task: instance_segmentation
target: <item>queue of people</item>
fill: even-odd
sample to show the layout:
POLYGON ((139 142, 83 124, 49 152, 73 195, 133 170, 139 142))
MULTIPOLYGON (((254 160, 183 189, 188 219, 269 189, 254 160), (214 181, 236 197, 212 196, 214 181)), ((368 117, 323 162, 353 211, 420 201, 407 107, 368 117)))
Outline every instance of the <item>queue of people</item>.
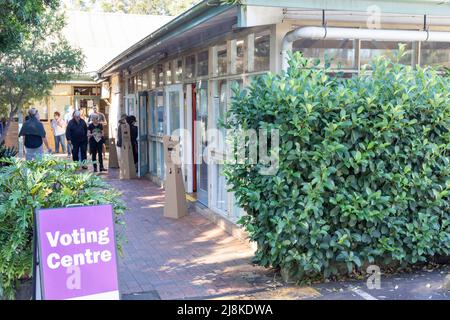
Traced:
MULTIPOLYGON (((60 153, 60 145, 62 153, 66 153, 66 151, 73 161, 80 162, 87 160, 87 152, 91 153, 91 158, 93 162, 93 172, 100 172, 106 171, 103 161, 106 152, 104 132, 104 128, 107 124, 105 115, 99 112, 96 106, 92 107, 92 112, 86 117, 81 110, 75 110, 70 106, 63 117, 58 111, 54 112, 54 116, 51 122, 51 126, 54 138, 55 148, 56 153, 60 153), (67 114, 72 112, 71 117, 67 114)), ((30 108, 18 136, 23 136, 26 156, 26 160, 31 160, 43 155, 44 151, 43 146, 44 144, 48 153, 52 153, 48 143, 44 127, 40 120, 37 108, 30 108)), ((138 157, 138 129, 136 125, 136 116, 123 114, 118 125, 118 139, 117 146, 121 147, 122 141, 121 128, 121 124, 127 123, 130 128, 130 134, 133 159, 137 171, 138 157)), ((87 169, 86 164, 81 167, 87 169)))

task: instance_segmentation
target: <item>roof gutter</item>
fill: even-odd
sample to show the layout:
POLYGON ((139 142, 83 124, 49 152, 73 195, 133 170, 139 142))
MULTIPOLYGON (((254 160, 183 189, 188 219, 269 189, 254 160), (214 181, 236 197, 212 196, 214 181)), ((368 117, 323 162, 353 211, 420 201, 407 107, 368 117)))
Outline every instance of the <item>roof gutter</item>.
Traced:
POLYGON ((222 5, 227 7, 231 7, 231 5, 224 5, 219 2, 212 2, 211 4, 209 0, 206 0, 199 3, 187 11, 181 14, 157 30, 135 44, 127 49, 105 65, 98 72, 100 75, 113 68, 113 67, 126 62, 126 61, 131 60, 137 55, 136 51, 144 47, 157 39, 159 39, 173 31, 178 27, 183 25, 188 22, 192 20, 212 7, 216 7, 222 5))
POLYGON ((281 53, 282 63, 282 70, 286 71, 288 68, 288 51, 291 51, 293 42, 300 39, 350 39, 367 40, 390 41, 421 41, 446 42, 450 42, 450 32, 432 31, 426 30, 422 31, 408 30, 382 29, 361 29, 351 28, 325 27, 301 27, 291 31, 286 34, 282 41, 282 49, 281 53))

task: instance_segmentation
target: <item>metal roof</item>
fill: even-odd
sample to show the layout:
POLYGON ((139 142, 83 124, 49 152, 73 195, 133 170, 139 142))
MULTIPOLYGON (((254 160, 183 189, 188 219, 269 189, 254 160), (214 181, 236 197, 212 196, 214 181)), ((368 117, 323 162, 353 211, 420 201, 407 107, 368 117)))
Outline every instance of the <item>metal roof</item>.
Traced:
POLYGON ((377 5, 382 13, 391 13, 425 15, 450 15, 450 0, 400 0, 396 1, 380 0, 254 0, 244 0, 236 1, 234 5, 212 0, 204 0, 178 16, 144 38, 120 53, 99 69, 98 76, 101 78, 122 69, 141 63, 148 62, 168 53, 168 49, 181 50, 181 46, 170 48, 172 43, 192 41, 185 36, 194 33, 199 33, 198 38, 205 39, 201 32, 214 32, 214 28, 206 26, 215 22, 218 26, 222 23, 225 30, 232 22, 236 28, 249 27, 246 18, 247 6, 265 7, 269 10, 276 7, 281 8, 294 8, 339 11, 346 10, 366 12, 373 5, 377 5))
POLYGON ((88 12, 72 10, 66 11, 66 20, 67 24, 63 31, 64 37, 75 47, 81 48, 86 57, 86 64, 83 73, 95 72, 106 63, 126 49, 166 23, 174 18, 170 16, 144 15, 117 13, 93 12, 88 12))
MULTIPOLYGON (((156 47, 166 43, 168 40, 172 40, 176 37, 187 31, 192 31, 197 27, 215 17, 228 11, 236 6, 221 3, 217 1, 204 0, 183 13, 182 13, 152 33, 147 33, 147 36, 124 51, 110 61, 98 70, 99 75, 115 70, 118 66, 122 67, 139 55, 141 55, 144 50, 147 52, 156 47)), ((235 18, 238 11, 236 10, 233 15, 235 18)))

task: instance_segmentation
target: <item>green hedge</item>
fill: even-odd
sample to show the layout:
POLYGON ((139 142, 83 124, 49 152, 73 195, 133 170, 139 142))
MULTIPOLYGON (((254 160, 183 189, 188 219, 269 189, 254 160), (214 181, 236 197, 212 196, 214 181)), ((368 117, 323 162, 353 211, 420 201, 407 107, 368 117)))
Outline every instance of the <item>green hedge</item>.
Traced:
MULTIPOLYGON (((26 278, 32 275, 33 212, 35 208, 47 208, 64 207, 71 204, 93 205, 111 203, 114 208, 116 223, 122 224, 121 216, 126 208, 119 198, 120 193, 112 188, 99 177, 88 173, 80 173, 78 164, 69 161, 59 160, 50 157, 39 160, 27 161, 15 158, 9 159, 0 159, 0 163, 7 166, 0 167, 0 298, 14 298, 14 291, 19 279, 26 278)), ((119 250, 122 242, 118 241, 119 250)), ((120 241, 121 236, 117 235, 120 241)))
POLYGON ((260 164, 225 164, 225 175, 238 203, 248 214, 241 221, 257 245, 256 261, 265 266, 281 267, 290 277, 326 276, 360 270, 368 264, 407 266, 419 262, 425 262, 436 256, 449 256, 450 246, 450 132, 450 81, 432 69, 414 69, 381 57, 370 63, 370 71, 349 79, 332 76, 325 69, 307 67, 313 63, 295 52, 292 57, 288 72, 280 75, 269 74, 256 80, 244 91, 236 95, 229 110, 228 127, 279 129, 280 134, 279 169, 276 175, 268 176, 259 174, 260 164))

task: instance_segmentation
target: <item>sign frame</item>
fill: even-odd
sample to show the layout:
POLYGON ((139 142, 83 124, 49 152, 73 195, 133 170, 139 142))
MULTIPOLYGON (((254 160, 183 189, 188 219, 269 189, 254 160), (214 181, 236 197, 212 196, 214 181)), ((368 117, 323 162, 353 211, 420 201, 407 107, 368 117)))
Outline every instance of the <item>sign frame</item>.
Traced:
MULTIPOLYGON (((39 236, 40 219, 39 216, 40 210, 57 210, 77 208, 88 207, 90 208, 95 207, 102 207, 109 206, 111 211, 111 226, 112 224, 111 240, 114 246, 114 253, 115 257, 114 262, 116 272, 114 280, 117 284, 118 301, 121 297, 119 282, 118 256, 116 238, 116 228, 114 216, 114 207, 110 204, 86 205, 74 204, 65 207, 47 208, 37 208, 34 210, 33 221, 34 228, 33 237, 33 272, 32 270, 33 278, 33 293, 32 300, 45 300, 44 273, 41 263, 42 251, 41 244, 41 240, 39 236)), ((72 300, 81 299, 85 296, 76 297, 65 299, 66 300, 72 300)), ((90 300, 88 297, 83 300, 90 300)))

